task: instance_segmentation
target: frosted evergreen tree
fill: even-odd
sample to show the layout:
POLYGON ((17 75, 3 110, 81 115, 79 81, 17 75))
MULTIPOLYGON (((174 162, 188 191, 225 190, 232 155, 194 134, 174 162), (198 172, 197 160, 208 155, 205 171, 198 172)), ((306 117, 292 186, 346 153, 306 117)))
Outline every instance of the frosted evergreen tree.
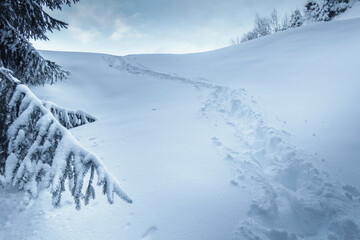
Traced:
POLYGON ((97 185, 101 187, 109 202, 114 203, 114 193, 128 203, 133 202, 121 189, 118 182, 107 170, 103 163, 97 156, 81 146, 68 130, 68 129, 96 121, 94 117, 82 111, 74 111, 61 108, 50 102, 44 102, 38 99, 24 83, 34 85, 49 83, 66 78, 68 73, 55 63, 44 59, 29 42, 29 38, 46 40, 45 31, 60 30, 68 25, 49 16, 42 8, 46 7, 51 10, 61 9, 64 4, 70 5, 78 0, 23 0, 19 1, 9 0, 0 0, 1 13, 0 18, 0 186, 12 186, 25 193, 31 199, 37 198, 40 192, 45 189, 49 189, 52 194, 53 206, 60 206, 62 194, 67 188, 75 200, 77 210, 79 209, 82 201, 86 204, 95 197, 94 181, 97 174, 97 185))
POLYGON ((304 22, 304 18, 300 10, 297 9, 291 14, 289 22, 289 26, 292 28, 300 27, 304 22))
POLYGON ((311 21, 330 21, 336 16, 344 12, 350 7, 351 7, 351 2, 348 0, 308 0, 308 1, 305 6, 305 13, 307 18, 311 21))
POLYGON ((250 40, 269 35, 279 31, 282 31, 284 27, 280 22, 279 16, 276 10, 273 10, 270 15, 270 16, 266 17, 262 17, 256 14, 254 26, 253 30, 252 30, 247 33, 241 38, 241 42, 249 41, 250 40))
POLYGON ((258 15, 256 15, 255 20, 255 24, 253 30, 247 33, 242 37, 241 42, 249 41, 250 40, 265 36, 271 34, 272 32, 271 22, 271 18, 266 17, 262 17, 258 15))
POLYGON ((290 29, 290 22, 287 14, 286 13, 282 19, 281 26, 281 31, 284 31, 288 29, 289 27, 290 29))
POLYGON ((133 202, 122 190, 116 180, 106 169, 102 161, 94 154, 82 147, 46 106, 46 103, 42 102, 31 92, 29 88, 13 77, 10 70, 0 67, 0 152, 0 186, 10 185, 26 192, 29 198, 36 198, 43 189, 50 189, 53 199, 53 206, 59 206, 62 194, 66 189, 65 182, 69 183, 68 189, 74 198, 77 208, 80 208, 82 199, 86 205, 95 197, 95 191, 93 185, 95 174, 97 175, 97 185, 102 186, 109 202, 114 203, 114 193, 127 202, 133 202))
POLYGON ((281 25, 279 16, 278 12, 274 9, 271 13, 269 18, 267 19, 269 19, 269 23, 271 31, 271 33, 274 33, 282 30, 282 26, 281 25))
POLYGON ((322 5, 321 8, 319 19, 321 21, 329 21, 333 19, 336 16, 346 11, 350 6, 349 0, 323 0, 321 4, 322 5))
POLYGON ((318 21, 320 14, 321 7, 318 2, 317 0, 308 0, 306 4, 305 5, 305 15, 308 20, 313 21, 318 21))
POLYGON ((44 9, 53 10, 61 10, 63 5, 70 5, 79 1, 77 0, 12 0, 0 0, 0 7, 1 11, 0 18, 0 58, 4 67, 11 70, 14 76, 23 83, 36 85, 48 83, 52 83, 58 80, 62 80, 68 77, 69 73, 53 62, 44 59, 29 41, 30 39, 39 40, 49 40, 45 32, 50 31, 59 30, 67 27, 67 24, 50 16, 44 9))

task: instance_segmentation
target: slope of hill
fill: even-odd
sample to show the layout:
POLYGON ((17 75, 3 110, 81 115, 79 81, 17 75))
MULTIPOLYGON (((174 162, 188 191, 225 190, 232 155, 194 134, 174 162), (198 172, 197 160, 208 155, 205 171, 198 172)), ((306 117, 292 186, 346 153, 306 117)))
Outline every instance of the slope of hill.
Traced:
POLYGON ((252 41, 236 46, 205 53, 182 55, 134 55, 123 57, 85 53, 43 52, 45 56, 53 59, 73 73, 69 80, 50 86, 31 88, 41 99, 52 101, 65 108, 82 108, 96 117, 99 121, 70 130, 81 143, 100 156, 115 176, 122 176, 120 181, 135 202, 129 206, 120 202, 109 206, 103 198, 99 198, 77 213, 70 197, 66 195, 61 209, 52 209, 50 198, 45 192, 39 199, 23 207, 15 201, 21 194, 8 192, 0 194, 2 199, 0 227, 0 239, 64 239, 185 240, 263 239, 270 240, 319 239, 360 239, 359 217, 360 193, 353 185, 360 188, 358 175, 360 152, 360 109, 357 105, 360 99, 360 75, 357 68, 360 58, 360 18, 351 19, 309 25, 252 41))
MULTIPOLYGON (((360 86, 359 75, 356 65, 360 59, 359 53, 360 49, 358 42, 360 38, 360 19, 356 18, 328 23, 319 23, 257 39, 241 45, 206 53, 185 55, 136 55, 124 57, 128 62, 140 64, 144 67, 160 72, 172 73, 194 79, 201 78, 219 84, 233 88, 244 88, 250 92, 264 109, 286 122, 286 126, 280 126, 295 135, 302 147, 316 153, 320 154, 330 165, 335 164, 330 170, 341 169, 352 166, 359 170, 360 147, 354 143, 360 143, 360 126, 358 122, 360 118, 360 109, 354 105, 359 99, 358 90, 360 86)), ((356 172, 346 173, 333 172, 333 175, 342 175, 341 180, 360 187, 356 172)), ((348 11, 350 16, 360 16, 357 12, 358 4, 348 11)))

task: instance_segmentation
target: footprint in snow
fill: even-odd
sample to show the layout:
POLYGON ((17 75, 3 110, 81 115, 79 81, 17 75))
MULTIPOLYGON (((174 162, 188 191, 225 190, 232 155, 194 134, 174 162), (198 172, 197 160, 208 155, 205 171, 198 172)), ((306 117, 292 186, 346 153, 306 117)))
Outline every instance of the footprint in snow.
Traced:
POLYGON ((217 146, 221 146, 223 144, 215 137, 213 137, 212 140, 213 144, 217 146))
POLYGON ((158 229, 156 226, 151 226, 143 235, 139 240, 152 240, 154 235, 158 229))
POLYGON ((131 227, 131 223, 129 222, 127 223, 126 224, 124 228, 126 229, 129 229, 131 227))
POLYGON ((232 186, 237 186, 235 187, 239 186, 239 182, 238 182, 235 180, 231 180, 230 183, 232 186))

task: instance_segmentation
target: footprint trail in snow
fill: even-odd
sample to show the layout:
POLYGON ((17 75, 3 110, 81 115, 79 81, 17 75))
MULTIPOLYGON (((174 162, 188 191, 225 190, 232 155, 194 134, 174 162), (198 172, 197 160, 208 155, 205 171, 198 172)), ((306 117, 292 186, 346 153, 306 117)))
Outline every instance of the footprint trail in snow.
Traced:
MULTIPOLYGON (((209 124, 220 124, 227 127, 232 133, 236 140, 236 145, 227 142, 220 137, 214 136, 211 140, 214 146, 234 170, 234 178, 229 182, 235 187, 241 187, 247 189, 252 202, 248 212, 248 218, 239 224, 238 230, 234 235, 234 239, 288 240, 305 239, 339 239, 353 240, 360 239, 360 222, 358 217, 360 213, 360 193, 356 188, 333 181, 327 173, 314 167, 311 162, 317 160, 315 156, 311 155, 291 144, 291 135, 284 131, 276 129, 269 125, 267 120, 244 89, 232 89, 202 81, 197 81, 170 74, 161 73, 150 70, 139 64, 134 64, 121 57, 107 57, 106 60, 110 66, 121 71, 126 71, 132 74, 141 74, 158 78, 190 84, 197 88, 209 89, 207 100, 200 113, 209 124)), ((142 239, 150 239, 155 229, 150 228, 142 239)))

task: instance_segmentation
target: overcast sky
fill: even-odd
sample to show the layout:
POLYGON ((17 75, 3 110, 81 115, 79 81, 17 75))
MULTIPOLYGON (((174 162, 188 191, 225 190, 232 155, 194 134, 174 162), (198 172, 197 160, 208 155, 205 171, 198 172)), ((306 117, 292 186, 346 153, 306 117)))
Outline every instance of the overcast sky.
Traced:
POLYGON ((262 15, 270 13, 272 9, 277 9, 279 13, 288 13, 297 8, 301 8, 306 0, 100 0, 82 0, 70 8, 66 7, 62 11, 51 13, 52 16, 69 23, 69 28, 49 35, 51 41, 41 42, 35 42, 34 46, 39 49, 66 51, 78 51, 106 53, 120 55, 139 53, 182 53, 206 51, 227 46, 232 38, 240 37, 252 27, 256 13, 262 15))

